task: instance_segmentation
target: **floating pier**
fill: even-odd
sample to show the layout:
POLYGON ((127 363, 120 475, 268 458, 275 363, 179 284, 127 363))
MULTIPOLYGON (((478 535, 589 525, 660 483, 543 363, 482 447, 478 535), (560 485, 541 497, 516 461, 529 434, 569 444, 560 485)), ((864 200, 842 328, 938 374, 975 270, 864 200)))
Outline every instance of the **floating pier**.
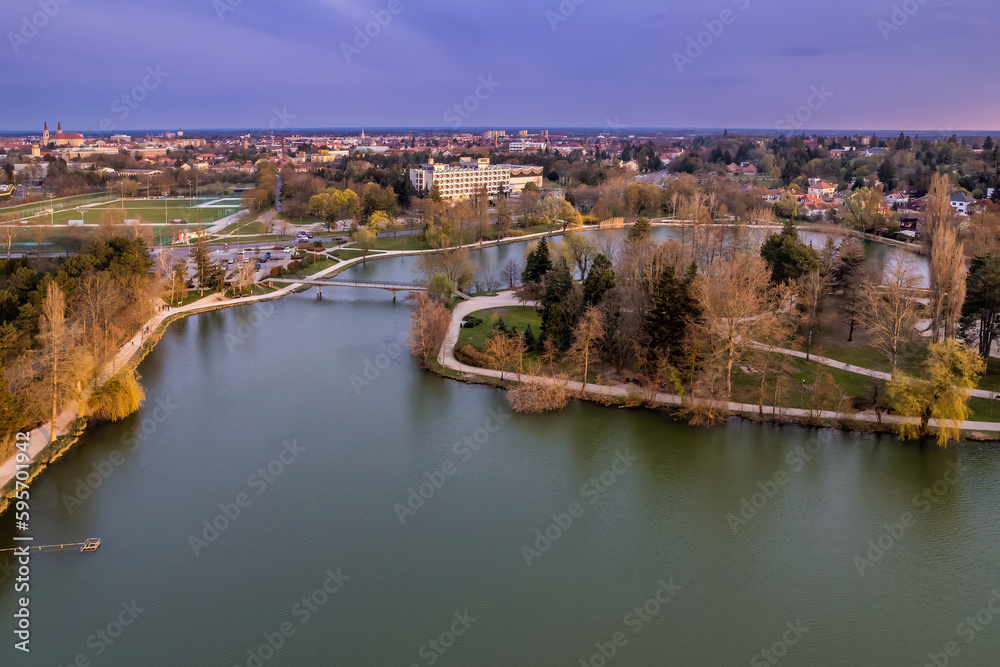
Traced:
POLYGON ((78 547, 80 552, 89 552, 96 551, 101 543, 101 538, 89 538, 84 542, 47 545, 26 545, 15 547, 0 549, 0 553, 13 551, 24 548, 42 551, 49 550, 64 550, 78 547))

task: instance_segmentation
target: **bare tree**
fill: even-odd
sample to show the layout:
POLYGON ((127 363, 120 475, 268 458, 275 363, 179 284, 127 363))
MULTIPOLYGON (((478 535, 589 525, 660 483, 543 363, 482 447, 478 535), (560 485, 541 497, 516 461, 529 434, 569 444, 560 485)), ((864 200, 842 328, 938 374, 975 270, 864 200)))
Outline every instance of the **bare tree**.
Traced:
POLYGON ((509 289, 513 289, 517 286, 521 271, 519 265, 515 260, 511 259, 506 263, 501 271, 501 280, 506 283, 509 289))
POLYGON ((570 349, 570 356, 581 364, 583 368, 583 383, 587 384, 591 354, 595 352, 597 346, 603 338, 605 334, 602 309, 596 305, 587 308, 576 327, 573 344, 570 349))
POLYGON ((5 214, 0 217, 0 238, 6 246, 6 257, 10 260, 12 244, 18 234, 19 230, 19 223, 17 217, 12 214, 5 214))
POLYGON ((916 336, 915 327, 919 316, 920 308, 915 292, 919 285, 919 277, 912 259, 908 257, 896 257, 887 266, 883 285, 878 281, 867 282, 862 290, 861 321, 869 333, 874 346, 885 354, 891 365, 892 373, 896 372, 902 347, 916 336))
POLYGON ((694 284, 694 292, 703 313, 703 322, 700 333, 706 344, 706 351, 711 359, 710 366, 723 367, 726 394, 731 396, 733 366, 744 358, 769 318, 775 316, 775 296, 770 284, 770 273, 764 260, 757 255, 739 254, 730 259, 718 258, 706 267, 705 273, 699 275, 694 284))
POLYGON ((829 292, 829 285, 825 277, 815 270, 799 279, 798 286, 799 300, 797 306, 800 313, 800 325, 805 337, 806 360, 809 360, 816 330, 820 323, 820 317, 825 307, 825 303, 829 292))

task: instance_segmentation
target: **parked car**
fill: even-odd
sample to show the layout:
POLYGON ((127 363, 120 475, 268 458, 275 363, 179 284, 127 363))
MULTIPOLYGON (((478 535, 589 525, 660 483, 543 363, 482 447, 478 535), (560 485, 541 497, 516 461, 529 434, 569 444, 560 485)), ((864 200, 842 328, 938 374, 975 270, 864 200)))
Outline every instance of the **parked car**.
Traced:
POLYGON ((292 251, 292 247, 291 246, 287 246, 283 248, 283 252, 284 252, 288 253, 292 251))
POLYGON ((265 260, 271 259, 272 255, 271 252, 266 252, 264 257, 264 261, 265 260))
POLYGON ((257 271, 258 270, 261 268, 261 264, 259 263, 255 263, 254 267, 257 271))

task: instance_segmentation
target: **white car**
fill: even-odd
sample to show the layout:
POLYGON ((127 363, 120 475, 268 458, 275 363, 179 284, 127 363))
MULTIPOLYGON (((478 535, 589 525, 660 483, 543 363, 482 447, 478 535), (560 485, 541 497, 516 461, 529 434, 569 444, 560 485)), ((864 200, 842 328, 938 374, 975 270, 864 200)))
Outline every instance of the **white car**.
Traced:
POLYGON ((283 252, 285 252, 287 253, 292 251, 292 247, 290 246, 286 246, 285 248, 284 246, 283 252))

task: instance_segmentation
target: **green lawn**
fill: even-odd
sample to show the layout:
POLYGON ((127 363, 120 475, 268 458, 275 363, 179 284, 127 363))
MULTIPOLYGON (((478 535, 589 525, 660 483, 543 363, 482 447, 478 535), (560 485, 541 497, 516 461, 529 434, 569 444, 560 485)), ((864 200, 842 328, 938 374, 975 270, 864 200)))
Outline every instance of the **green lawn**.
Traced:
POLYGON ((363 256, 364 254, 361 250, 353 249, 339 249, 332 252, 334 256, 342 260, 350 260, 363 256))
POLYGON ((409 251, 430 249, 432 247, 424 241, 421 235, 410 235, 406 236, 401 236, 376 239, 372 249, 378 250, 409 251))
POLYGON ((479 325, 471 329, 461 328, 459 337, 458 346, 470 344, 480 350, 485 350, 486 341, 492 331, 494 315, 502 316, 506 324, 514 326, 521 332, 530 324, 536 338, 541 332, 541 317, 533 307, 511 307, 478 311, 471 314, 483 320, 479 325))

